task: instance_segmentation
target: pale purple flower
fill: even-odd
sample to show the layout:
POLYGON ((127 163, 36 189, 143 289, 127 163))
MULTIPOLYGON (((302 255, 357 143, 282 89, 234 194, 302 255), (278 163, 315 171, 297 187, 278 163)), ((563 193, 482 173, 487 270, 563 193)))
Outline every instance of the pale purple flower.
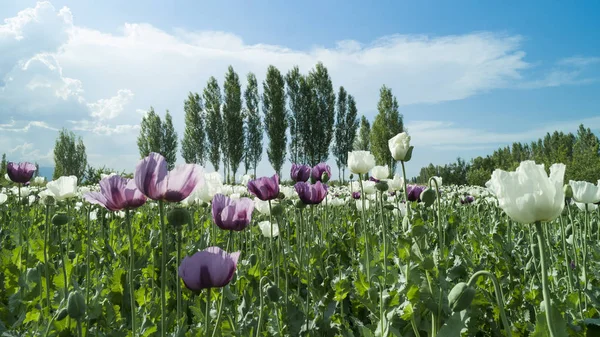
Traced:
POLYGON ((240 252, 235 252, 230 254, 218 247, 209 247, 204 250, 196 253, 194 255, 185 257, 178 268, 179 274, 187 288, 193 291, 198 291, 208 288, 223 287, 231 281, 235 272, 240 254, 240 252))
POLYGON ((141 160, 137 165, 134 179, 137 187, 144 195, 153 200, 161 200, 169 202, 179 202, 188 197, 197 185, 203 183, 203 174, 197 165, 191 164, 186 164, 175 167, 172 171, 168 171, 166 159, 161 155, 157 153, 150 153, 147 157, 141 160))
POLYGON ((252 180, 248 183, 248 188, 249 192, 255 195, 259 199, 265 201, 272 200, 277 198, 279 194, 279 178, 277 174, 276 174, 271 177, 262 177, 258 179, 252 180))
POLYGON ((222 229, 227 230, 241 231, 249 225, 254 208, 254 202, 248 198, 241 198, 237 200, 233 200, 221 194, 216 194, 212 201, 212 213, 215 224, 222 229))
POLYGON ((311 170, 310 166, 306 165, 302 165, 292 164, 290 175, 291 179, 296 182, 301 182, 299 181, 305 182, 309 179, 311 174, 311 170))
POLYGON ((89 192, 84 194, 84 199, 91 203, 100 205, 111 211, 119 211, 125 209, 133 209, 141 206, 146 202, 146 198, 136 186, 135 181, 131 179, 127 179, 117 175, 104 177, 99 183, 100 187, 100 192, 89 192))
POLYGON ((319 181, 314 184, 309 184, 305 182, 299 182, 295 184, 295 188, 298 195, 301 201, 305 204, 317 204, 321 203, 326 196, 328 191, 327 185, 323 184, 319 181))

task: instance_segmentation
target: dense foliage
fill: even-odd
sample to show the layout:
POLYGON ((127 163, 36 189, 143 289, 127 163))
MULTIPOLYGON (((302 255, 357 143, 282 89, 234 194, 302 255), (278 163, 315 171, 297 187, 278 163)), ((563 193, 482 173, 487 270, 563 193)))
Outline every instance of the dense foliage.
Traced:
POLYGON ((515 142, 510 146, 503 147, 484 157, 476 157, 468 163, 458 157, 457 162, 441 166, 431 164, 421 169, 418 177, 414 180, 418 182, 424 182, 432 176, 440 176, 447 182, 452 184, 463 185, 469 184, 483 186, 490 177, 494 169, 514 170, 523 160, 534 160, 539 163, 543 163, 548 167, 553 163, 561 162, 567 165, 566 179, 594 182, 600 180, 600 140, 590 129, 580 125, 576 134, 559 132, 547 133, 544 137, 530 143, 515 142))

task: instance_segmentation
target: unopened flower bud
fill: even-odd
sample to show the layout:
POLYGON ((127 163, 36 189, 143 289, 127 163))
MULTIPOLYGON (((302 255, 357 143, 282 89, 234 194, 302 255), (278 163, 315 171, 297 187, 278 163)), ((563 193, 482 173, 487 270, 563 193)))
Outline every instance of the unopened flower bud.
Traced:
POLYGON ((375 186, 378 190, 382 192, 386 192, 387 191, 389 187, 386 181, 380 181, 376 183, 375 186))
POLYGON ((69 219, 66 213, 56 213, 52 218, 52 224, 56 226, 61 226, 67 224, 67 223, 69 219))
POLYGON ((191 223, 191 218, 189 212, 185 208, 179 207, 174 207, 167 215, 168 223, 177 229, 181 229, 185 225, 191 223))
POLYGON ((432 205, 436 198, 436 194, 434 190, 430 188, 425 188, 421 193, 420 198, 423 203, 424 201, 425 206, 428 207, 432 205))
POLYGON ((306 203, 305 205, 301 200, 297 200, 295 204, 295 207, 299 209, 304 209, 306 207, 306 203))
POLYGON ((565 196, 565 198, 573 198, 573 190, 571 186, 569 184, 565 184, 563 188, 565 196))
POLYGON ((69 294, 68 298, 67 307, 68 315, 74 319, 78 320, 84 317, 86 309, 85 299, 83 295, 79 290, 75 290, 69 294))
POLYGON ((278 204, 273 206, 272 206, 271 210, 271 214, 274 216, 279 216, 283 214, 284 210, 282 206, 278 204))
POLYGON ((330 178, 327 172, 323 172, 323 174, 321 176, 321 181, 322 183, 326 183, 328 182, 330 178))
POLYGON ((458 312, 463 310, 469 307, 473 300, 476 294, 475 288, 468 286, 465 282, 461 282, 456 285, 453 288, 449 293, 448 298, 450 309, 454 312, 458 312))
POLYGON ((267 295, 270 301, 274 302, 278 302, 280 300, 281 294, 279 288, 275 285, 273 285, 267 288, 267 295))

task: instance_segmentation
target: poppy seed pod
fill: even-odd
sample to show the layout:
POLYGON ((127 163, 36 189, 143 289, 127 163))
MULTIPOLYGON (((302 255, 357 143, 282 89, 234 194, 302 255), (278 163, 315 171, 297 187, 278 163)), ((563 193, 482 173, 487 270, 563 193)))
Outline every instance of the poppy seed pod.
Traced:
POLYGON ((191 223, 191 218, 189 213, 185 208, 179 207, 174 207, 167 215, 167 217, 168 223, 177 229, 179 229, 183 226, 191 223))
POLYGON ((460 282, 452 288, 448 296, 449 305, 451 310, 454 312, 458 312, 463 310, 469 307, 473 300, 476 294, 475 288, 468 286, 465 282, 460 282))
POLYGON ((84 295, 79 290, 75 290, 69 294, 68 298, 67 307, 67 311, 69 316, 74 319, 79 320, 85 316, 86 307, 84 295))
POLYGON ((61 226, 67 224, 67 223, 69 219, 66 213, 56 213, 52 218, 52 224, 56 226, 61 226))

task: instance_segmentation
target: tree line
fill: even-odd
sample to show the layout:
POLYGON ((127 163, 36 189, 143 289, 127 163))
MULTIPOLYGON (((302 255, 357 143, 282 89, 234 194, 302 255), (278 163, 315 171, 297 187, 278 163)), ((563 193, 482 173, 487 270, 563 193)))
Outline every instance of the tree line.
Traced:
MULTIPOLYGON (((248 72, 243 90, 240 78, 231 65, 226 72, 222 89, 216 77, 211 75, 201 93, 190 91, 184 101, 184 117, 185 127, 181 140, 175 130, 171 113, 167 110, 162 118, 151 106, 141 121, 137 144, 141 159, 151 152, 161 153, 167 160, 170 170, 174 167, 179 153, 186 163, 205 165, 208 161, 217 172, 222 168, 227 181, 232 181, 242 165, 246 174, 252 170, 254 177, 265 147, 268 161, 276 172, 282 177, 281 169, 286 160, 293 163, 313 165, 327 161, 333 154, 340 178, 344 178, 348 152, 355 150, 370 150, 375 157, 378 165, 388 165, 393 173, 396 165, 388 149, 388 140, 404 130, 403 118, 399 111, 399 104, 391 89, 383 85, 380 91, 377 113, 372 125, 363 114, 360 118, 355 98, 342 85, 335 91, 327 68, 320 62, 306 74, 302 73, 297 65, 284 74, 272 64, 267 69, 265 79, 262 83, 262 93, 256 75, 248 72)), ((88 164, 85 146, 82 139, 66 128, 59 131, 54 148, 54 179, 64 175, 76 175, 82 184, 96 184, 102 175, 114 171, 105 167, 95 168, 88 164)))
POLYGON ((466 184, 484 186, 495 169, 501 169, 511 171, 515 170, 521 161, 532 160, 539 164, 544 164, 547 171, 553 163, 562 163, 566 165, 565 181, 572 180, 587 181, 595 183, 600 179, 600 140, 591 130, 582 124, 578 129, 576 134, 559 132, 547 133, 544 137, 530 143, 515 142, 510 146, 498 148, 491 155, 475 157, 468 163, 459 157, 456 162, 440 166, 431 164, 421 169, 419 175, 413 178, 413 182, 424 183, 432 176, 441 176, 444 183, 462 185, 466 184))
MULTIPOLYGON (((190 92, 184 102, 185 125, 180 153, 186 163, 211 164, 217 172, 222 167, 227 181, 231 181, 243 164, 245 174, 252 170, 255 176, 258 163, 263 159, 263 137, 266 136, 266 150, 267 158, 274 170, 281 176, 281 169, 285 161, 314 165, 328 160, 333 155, 341 177, 345 174, 348 152, 356 149, 371 150, 379 163, 395 167, 387 143, 388 139, 404 130, 402 116, 399 112, 397 99, 393 95, 391 89, 384 85, 381 89, 377 115, 371 127, 366 117, 362 116, 360 126, 355 98, 340 85, 336 95, 328 69, 320 62, 306 74, 302 74, 297 65, 284 74, 274 66, 268 66, 261 94, 256 76, 252 73, 246 74, 246 84, 243 91, 239 76, 230 65, 223 81, 223 91, 214 75, 209 78, 201 94, 197 92, 190 92)), ((161 153, 172 166, 176 162, 178 142, 168 110, 164 123, 151 107, 147 114, 143 117, 137 142, 140 156, 145 157, 151 152, 161 153)))

